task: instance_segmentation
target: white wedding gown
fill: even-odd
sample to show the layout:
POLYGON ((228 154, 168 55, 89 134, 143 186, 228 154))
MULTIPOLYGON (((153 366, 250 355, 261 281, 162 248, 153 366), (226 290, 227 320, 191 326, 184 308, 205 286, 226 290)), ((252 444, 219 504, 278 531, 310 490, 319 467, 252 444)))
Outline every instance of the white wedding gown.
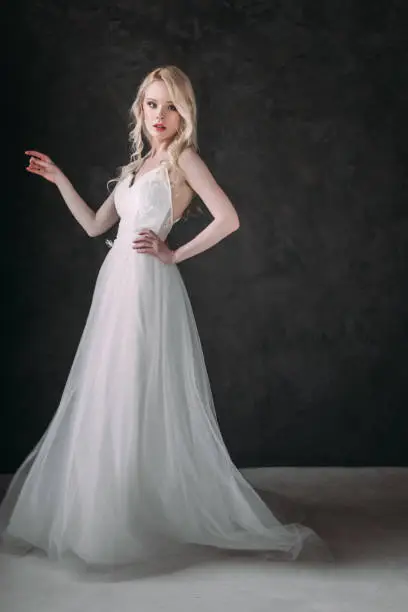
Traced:
POLYGON ((278 551, 295 560, 307 538, 321 540, 311 529, 298 523, 282 524, 232 463, 219 430, 201 346, 188 296, 177 266, 164 264, 155 257, 132 250, 131 241, 138 229, 149 227, 164 240, 174 224, 168 168, 163 164, 137 178, 132 186, 128 177, 116 186, 115 203, 120 219, 117 236, 99 271, 89 315, 57 410, 44 435, 16 473, 1 504, 2 544, 23 545, 44 551, 50 559, 59 560, 70 557, 88 566, 113 566, 138 562, 184 548, 188 544, 230 549, 278 551))

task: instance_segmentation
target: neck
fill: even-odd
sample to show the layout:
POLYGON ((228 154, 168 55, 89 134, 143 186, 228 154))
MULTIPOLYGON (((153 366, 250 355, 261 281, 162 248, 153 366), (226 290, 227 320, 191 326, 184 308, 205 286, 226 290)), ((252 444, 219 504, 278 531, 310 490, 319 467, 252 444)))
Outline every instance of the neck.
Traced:
POLYGON ((170 143, 167 141, 162 141, 158 142, 154 140, 153 140, 151 144, 151 148, 149 153, 149 157, 152 158, 156 158, 161 157, 165 154, 170 143))

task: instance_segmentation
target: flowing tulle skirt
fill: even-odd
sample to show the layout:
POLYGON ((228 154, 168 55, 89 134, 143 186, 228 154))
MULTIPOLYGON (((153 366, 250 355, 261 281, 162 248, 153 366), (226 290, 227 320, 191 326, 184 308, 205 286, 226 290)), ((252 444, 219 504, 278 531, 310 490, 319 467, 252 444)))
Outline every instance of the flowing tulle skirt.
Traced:
POLYGON ((153 256, 137 253, 117 240, 100 269, 89 314, 58 409, 43 437, 15 474, 1 507, 3 543, 29 545, 42 550, 52 559, 75 558, 87 565, 114 566, 136 562, 178 550, 187 544, 211 546, 227 549, 275 551, 286 553, 288 559, 296 559, 306 538, 320 539, 311 529, 297 523, 282 525, 230 460, 218 426, 201 346, 189 299, 177 266, 163 264, 153 256))

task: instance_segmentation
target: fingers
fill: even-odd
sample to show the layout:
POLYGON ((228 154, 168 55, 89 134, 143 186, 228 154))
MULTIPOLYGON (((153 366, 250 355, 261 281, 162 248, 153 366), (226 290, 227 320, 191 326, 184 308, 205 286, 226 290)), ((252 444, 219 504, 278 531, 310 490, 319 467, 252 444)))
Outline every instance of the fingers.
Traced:
POLYGON ((42 161, 38 159, 36 159, 32 157, 29 161, 31 166, 31 164, 38 166, 45 167, 43 168, 48 168, 50 164, 50 162, 42 161))
POLYGON ((145 253, 153 255, 157 255, 157 251, 152 244, 147 242, 139 243, 134 242, 132 246, 132 248, 138 252, 139 253, 145 253))
POLYGON ((133 240, 132 248, 140 253, 148 253, 154 255, 156 255, 158 251, 159 241, 155 233, 151 230, 145 229, 138 232, 138 237, 133 240))
POLYGON ((151 230, 147 228, 142 228, 138 233, 139 235, 144 236, 150 236, 153 238, 157 238, 157 235, 151 230))
POLYGON ((140 253, 147 253, 153 255, 157 255, 158 251, 159 243, 159 239, 157 235, 150 228, 144 228, 139 230, 137 234, 138 237, 132 241, 132 248, 140 253))
POLYGON ((156 255, 157 257, 157 252, 150 248, 138 248, 136 249, 138 253, 143 253, 147 254, 156 255))
POLYGON ((133 240, 133 245, 138 248, 151 247, 153 247, 153 243, 151 241, 143 240, 135 240, 134 242, 133 240))
POLYGON ((158 236, 151 230, 149 229, 142 229, 137 232, 138 237, 134 239, 134 242, 140 242, 145 241, 150 244, 154 243, 158 244, 159 240, 158 236))
POLYGON ((42 175, 44 174, 42 170, 37 169, 30 167, 26 167, 26 170, 30 172, 35 174, 42 175))
POLYGON ((42 160, 46 162, 52 163, 52 160, 46 155, 40 152, 33 150, 29 150, 25 151, 26 156, 27 155, 33 156, 42 160))
POLYGON ((26 171, 27 170, 31 172, 34 172, 38 174, 45 174, 46 172, 45 168, 36 164, 30 163, 30 165, 26 167, 26 171))
POLYGON ((145 240, 139 240, 141 239, 133 241, 133 247, 138 249, 141 248, 148 248, 154 250, 155 252, 159 249, 157 248, 158 244, 153 241, 145 240))

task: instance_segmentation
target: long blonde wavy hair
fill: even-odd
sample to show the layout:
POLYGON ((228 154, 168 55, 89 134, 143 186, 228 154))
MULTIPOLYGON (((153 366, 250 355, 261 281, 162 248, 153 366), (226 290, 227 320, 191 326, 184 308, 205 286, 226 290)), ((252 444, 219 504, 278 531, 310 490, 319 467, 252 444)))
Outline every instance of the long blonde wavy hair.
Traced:
POLYGON ((130 174, 135 175, 149 155, 151 147, 151 137, 145 127, 143 117, 143 104, 146 88, 154 81, 161 80, 166 85, 172 100, 181 117, 180 127, 167 149, 170 169, 174 168, 176 175, 178 170, 178 158, 184 149, 191 146, 198 152, 197 135, 197 107, 193 88, 189 78, 181 69, 172 65, 167 65, 155 69, 146 76, 140 85, 135 99, 131 106, 130 111, 133 127, 130 132, 129 137, 131 145, 131 154, 129 163, 119 168, 120 174, 114 181, 121 181, 130 174), (148 152, 143 155, 146 140, 150 146, 148 152))

